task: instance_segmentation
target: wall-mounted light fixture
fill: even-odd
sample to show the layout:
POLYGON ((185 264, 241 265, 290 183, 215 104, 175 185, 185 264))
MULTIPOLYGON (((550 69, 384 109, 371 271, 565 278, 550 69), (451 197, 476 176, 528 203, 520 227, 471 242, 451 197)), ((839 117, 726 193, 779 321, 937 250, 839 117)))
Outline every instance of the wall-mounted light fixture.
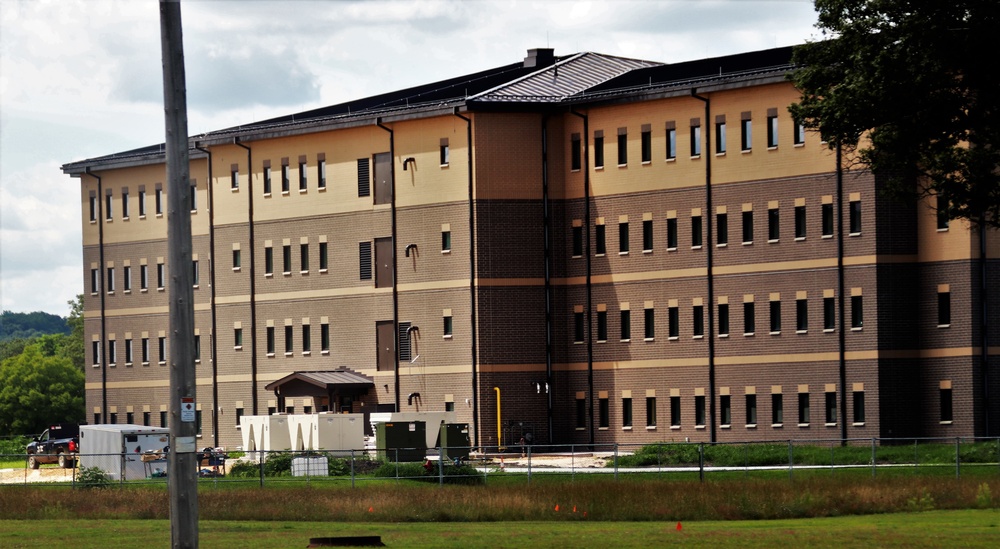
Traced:
POLYGON ((413 249, 415 254, 416 254, 417 248, 417 244, 413 243, 409 243, 405 248, 405 257, 410 257, 410 253, 411 249, 413 249))
POLYGON ((415 166, 415 158, 413 157, 407 157, 403 162, 402 167, 403 165, 403 171, 407 171, 408 167, 407 169, 408 164, 413 163, 415 166))
POLYGON ((420 398, 420 393, 418 392, 413 392, 408 395, 407 400, 408 405, 412 405, 413 403, 413 399, 415 398, 419 400, 420 398))

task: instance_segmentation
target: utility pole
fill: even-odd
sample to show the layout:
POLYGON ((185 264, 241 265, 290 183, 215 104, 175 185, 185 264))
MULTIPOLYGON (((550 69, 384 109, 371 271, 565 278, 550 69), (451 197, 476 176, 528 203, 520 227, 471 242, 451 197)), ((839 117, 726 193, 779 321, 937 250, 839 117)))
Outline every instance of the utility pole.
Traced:
POLYGON ((170 501, 171 543, 173 548, 198 548, 198 527, 196 441, 196 394, 195 369, 192 242, 191 229, 191 189, 190 185, 185 75, 180 4, 179 0, 160 0, 161 51, 163 75, 167 173, 169 300, 170 352, 170 452, 168 458, 168 485, 170 501))

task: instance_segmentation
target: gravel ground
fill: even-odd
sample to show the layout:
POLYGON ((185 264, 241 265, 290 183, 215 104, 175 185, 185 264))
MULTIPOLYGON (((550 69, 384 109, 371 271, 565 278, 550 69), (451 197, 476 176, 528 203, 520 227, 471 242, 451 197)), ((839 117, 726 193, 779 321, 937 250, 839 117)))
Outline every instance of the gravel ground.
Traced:
POLYGON ((43 466, 39 470, 24 469, 0 469, 0 484, 17 484, 46 482, 72 482, 74 469, 64 469, 57 466, 43 466))

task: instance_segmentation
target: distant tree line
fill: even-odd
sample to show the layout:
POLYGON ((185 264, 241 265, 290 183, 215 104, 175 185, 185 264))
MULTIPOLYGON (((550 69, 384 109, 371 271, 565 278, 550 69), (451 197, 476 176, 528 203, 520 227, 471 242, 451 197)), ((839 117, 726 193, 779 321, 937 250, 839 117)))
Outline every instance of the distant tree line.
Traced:
POLYGON ((67 335, 71 333, 71 329, 66 318, 40 311, 28 313, 18 313, 4 310, 0 315, 0 342, 12 339, 28 339, 48 334, 63 334, 67 335))

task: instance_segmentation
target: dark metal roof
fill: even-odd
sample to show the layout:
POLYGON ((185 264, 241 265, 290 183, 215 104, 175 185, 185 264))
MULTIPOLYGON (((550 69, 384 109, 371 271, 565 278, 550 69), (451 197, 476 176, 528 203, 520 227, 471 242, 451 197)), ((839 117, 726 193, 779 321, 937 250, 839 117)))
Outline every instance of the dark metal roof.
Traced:
POLYGON ((365 387, 374 385, 374 380, 365 375, 343 366, 335 370, 329 371, 315 371, 295 372, 265 386, 265 390, 272 390, 289 382, 297 380, 325 389, 331 386, 338 386, 365 387))

